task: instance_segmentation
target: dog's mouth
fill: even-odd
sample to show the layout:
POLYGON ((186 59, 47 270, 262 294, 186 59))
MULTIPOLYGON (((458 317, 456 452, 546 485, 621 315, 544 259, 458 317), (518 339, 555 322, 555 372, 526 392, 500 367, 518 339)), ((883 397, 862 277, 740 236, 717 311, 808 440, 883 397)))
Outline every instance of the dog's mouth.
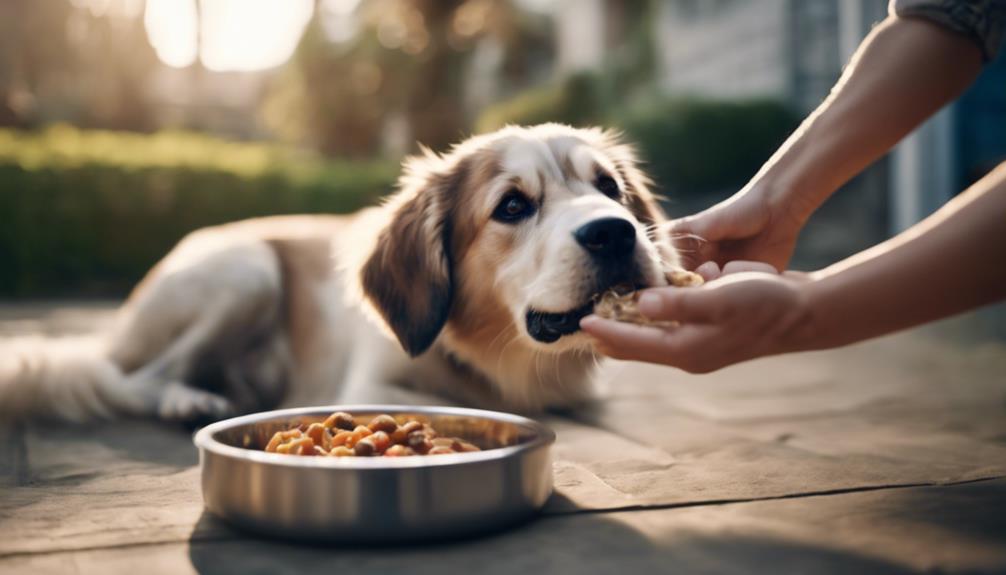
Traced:
POLYGON ((613 290, 620 294, 628 293, 647 287, 637 282, 630 283, 620 283, 596 292, 581 306, 567 311, 558 313, 541 311, 529 309, 526 314, 526 325, 529 335, 534 339, 542 343, 552 343, 559 340, 563 336, 572 334, 580 330, 579 323, 582 318, 592 313, 596 302, 606 291, 613 290))

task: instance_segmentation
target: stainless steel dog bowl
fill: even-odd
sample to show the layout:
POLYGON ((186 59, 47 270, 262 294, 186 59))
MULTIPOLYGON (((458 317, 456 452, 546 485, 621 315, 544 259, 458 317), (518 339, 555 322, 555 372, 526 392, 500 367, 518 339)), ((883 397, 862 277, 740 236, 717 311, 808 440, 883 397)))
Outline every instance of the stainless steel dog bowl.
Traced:
POLYGON ((556 437, 550 429, 532 420, 511 414, 462 408, 385 405, 339 405, 271 411, 224 420, 203 428, 193 438, 200 452, 203 497, 208 511, 238 526, 261 533, 288 538, 344 542, 378 542, 420 540, 462 536, 499 529, 528 518, 542 508, 552 489, 551 445, 556 437), (484 451, 431 456, 355 458, 311 457, 269 453, 262 450, 274 432, 304 423, 320 421, 335 411, 345 411, 362 418, 382 413, 410 415, 429 421, 441 434, 460 437, 479 445, 484 451))

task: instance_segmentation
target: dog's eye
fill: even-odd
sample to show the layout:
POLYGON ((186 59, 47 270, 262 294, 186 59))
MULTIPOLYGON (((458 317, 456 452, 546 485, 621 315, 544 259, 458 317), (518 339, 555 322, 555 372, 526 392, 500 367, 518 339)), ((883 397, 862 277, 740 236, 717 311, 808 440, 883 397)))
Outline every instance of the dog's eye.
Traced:
POLYGON ((531 216, 536 212, 535 205, 522 194, 516 191, 510 191, 505 195, 497 206, 492 215, 493 219, 506 223, 514 223, 531 216))
POLYGON ((597 176, 595 183, 595 187, 604 194, 610 198, 617 199, 620 195, 621 191, 617 183, 610 175, 602 173, 597 176))

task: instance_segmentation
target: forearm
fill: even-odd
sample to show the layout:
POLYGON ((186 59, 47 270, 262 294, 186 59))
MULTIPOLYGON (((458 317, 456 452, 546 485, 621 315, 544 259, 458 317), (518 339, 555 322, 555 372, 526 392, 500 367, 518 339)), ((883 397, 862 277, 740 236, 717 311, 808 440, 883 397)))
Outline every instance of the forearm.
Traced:
POLYGON ((923 20, 892 17, 874 29, 857 51, 829 96, 772 157, 747 187, 752 190, 762 190, 769 195, 769 203, 785 210, 790 217, 803 221, 838 188, 886 152, 898 141, 949 101, 954 100, 975 78, 981 69, 981 51, 970 39, 923 20))
POLYGON ((814 274, 806 285, 808 317, 791 344, 794 349, 823 348, 838 346, 926 323, 1006 298, 1006 168, 1006 163, 930 217, 897 237, 814 274))

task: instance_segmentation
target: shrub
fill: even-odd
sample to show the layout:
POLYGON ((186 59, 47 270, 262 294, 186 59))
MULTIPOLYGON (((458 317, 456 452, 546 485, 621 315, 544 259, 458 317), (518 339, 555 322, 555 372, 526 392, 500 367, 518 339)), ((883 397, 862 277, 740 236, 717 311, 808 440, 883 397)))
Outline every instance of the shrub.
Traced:
POLYGON ((398 170, 391 162, 332 162, 304 152, 272 145, 231 142, 191 133, 169 132, 152 135, 83 131, 60 126, 36 133, 0 130, 0 296, 100 295, 122 294, 187 232, 205 226, 256 216, 292 213, 342 213, 367 205, 390 189, 398 170))
POLYGON ((616 116, 613 123, 625 131, 627 138, 637 145, 650 174, 665 193, 678 194, 717 192, 730 188, 738 188, 751 178, 798 124, 798 116, 782 103, 770 100, 720 101, 689 99, 666 99, 635 107, 616 116))
POLYGON ((478 131, 487 131, 509 124, 531 125, 551 121, 581 126, 594 124, 618 128, 624 131, 628 140, 636 145, 649 173, 663 192, 676 195, 717 192, 743 185, 773 153, 798 124, 798 116, 781 102, 767 99, 729 101, 689 98, 649 97, 633 105, 626 105, 615 95, 616 91, 598 76, 582 74, 555 85, 526 92, 506 102, 487 108, 477 121, 478 131))
POLYGON ((486 108, 476 120, 476 131, 482 133, 495 130, 509 124, 531 125, 549 122, 558 122, 576 126, 597 123, 602 114, 602 94, 601 81, 597 76, 586 73, 572 75, 559 84, 530 89, 511 99, 486 108))

